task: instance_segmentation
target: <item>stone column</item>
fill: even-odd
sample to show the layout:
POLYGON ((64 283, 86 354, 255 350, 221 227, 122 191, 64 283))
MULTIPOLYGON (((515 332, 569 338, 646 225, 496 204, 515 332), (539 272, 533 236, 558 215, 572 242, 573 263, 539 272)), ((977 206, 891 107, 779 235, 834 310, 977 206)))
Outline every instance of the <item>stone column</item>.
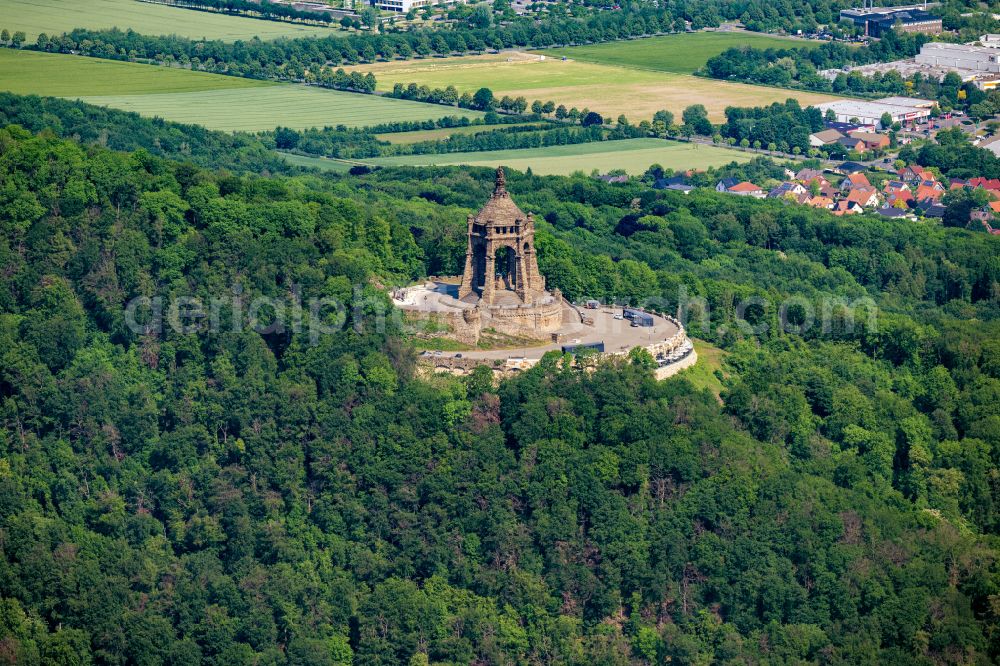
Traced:
POLYGON ((517 275, 516 292, 524 304, 530 304, 532 301, 532 294, 528 280, 528 273, 526 269, 527 264, 525 256, 521 251, 516 254, 516 269, 517 275))
POLYGON ((462 281, 459 290, 458 296, 460 299, 472 293, 474 286, 475 269, 474 268, 472 242, 472 236, 473 216, 469 215, 467 219, 468 228, 467 237, 467 249, 466 258, 462 281))
POLYGON ((484 277, 484 284, 481 296, 482 302, 492 305, 495 288, 496 275, 495 264, 495 257, 491 243, 486 245, 486 249, 484 277))

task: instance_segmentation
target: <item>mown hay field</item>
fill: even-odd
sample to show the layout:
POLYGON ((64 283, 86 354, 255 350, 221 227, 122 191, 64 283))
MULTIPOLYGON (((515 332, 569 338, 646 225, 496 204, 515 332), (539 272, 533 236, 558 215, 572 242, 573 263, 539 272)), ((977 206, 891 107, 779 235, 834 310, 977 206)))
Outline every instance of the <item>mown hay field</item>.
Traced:
POLYGON ((336 34, 338 30, 325 27, 264 20, 153 4, 135 0, 0 0, 0 28, 25 31, 29 40, 34 41, 39 33, 60 34, 77 28, 98 29, 121 28, 151 35, 175 35, 196 39, 205 38, 229 41, 246 40, 256 36, 264 40, 286 37, 336 34))
POLYGON ((562 59, 553 56, 519 52, 505 52, 500 54, 373 63, 349 68, 376 74, 379 90, 392 90, 394 83, 426 85, 436 89, 454 85, 459 92, 473 92, 483 86, 489 87, 497 95, 524 96, 529 102, 537 99, 598 112, 612 120, 623 114, 632 121, 650 119, 657 110, 669 109, 679 116, 685 107, 697 103, 705 105, 713 121, 722 122, 726 106, 751 106, 764 105, 794 97, 804 105, 833 100, 834 96, 713 80, 677 73, 562 59))

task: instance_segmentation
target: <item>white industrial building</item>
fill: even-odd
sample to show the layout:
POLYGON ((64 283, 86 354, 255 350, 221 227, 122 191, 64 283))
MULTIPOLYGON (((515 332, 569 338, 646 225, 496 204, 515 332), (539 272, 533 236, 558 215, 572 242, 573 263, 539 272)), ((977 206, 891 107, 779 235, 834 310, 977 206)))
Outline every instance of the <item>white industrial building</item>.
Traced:
POLYGON ((961 75, 963 70, 972 73, 1000 73, 1000 53, 994 48, 961 44, 955 44, 939 42, 933 42, 922 45, 920 53, 915 57, 916 64, 958 70, 961 75))
POLYGON ((851 100, 842 100, 814 105, 825 115, 828 110, 832 110, 836 116, 836 122, 853 122, 855 118, 860 124, 880 127, 882 115, 888 113, 894 122, 899 122, 903 124, 910 123, 929 117, 933 102, 913 98, 891 97, 873 101, 851 100))
POLYGON ((428 6, 438 4, 438 0, 374 0, 373 5, 380 10, 389 11, 400 13, 407 13, 412 9, 417 9, 428 6))

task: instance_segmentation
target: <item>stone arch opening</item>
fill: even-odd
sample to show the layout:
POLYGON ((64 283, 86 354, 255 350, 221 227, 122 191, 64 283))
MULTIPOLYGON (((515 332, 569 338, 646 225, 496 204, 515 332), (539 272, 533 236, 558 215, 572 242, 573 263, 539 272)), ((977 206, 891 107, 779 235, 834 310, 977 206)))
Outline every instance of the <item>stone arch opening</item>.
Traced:
POLYGON ((517 256, 514 248, 507 245, 502 245, 497 247, 494 253, 494 262, 495 278, 497 281, 497 290, 515 291, 517 287, 517 282, 519 278, 517 271, 517 256))

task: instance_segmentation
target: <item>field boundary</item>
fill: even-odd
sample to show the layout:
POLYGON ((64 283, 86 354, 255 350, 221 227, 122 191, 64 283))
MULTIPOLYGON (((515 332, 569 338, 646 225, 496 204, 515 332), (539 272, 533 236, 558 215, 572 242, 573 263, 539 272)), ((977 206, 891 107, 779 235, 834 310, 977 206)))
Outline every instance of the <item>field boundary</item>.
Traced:
MULTIPOLYGON (((134 0, 137 2, 154 5, 184 9, 226 16, 245 18, 270 22, 328 28, 340 35, 346 34, 342 29, 331 27, 336 21, 327 22, 317 21, 272 18, 246 13, 232 11, 227 11, 206 6, 188 4, 181 2, 169 2, 162 0, 134 0)), ((356 13, 339 10, 335 10, 343 13, 343 16, 357 17, 356 13)))

